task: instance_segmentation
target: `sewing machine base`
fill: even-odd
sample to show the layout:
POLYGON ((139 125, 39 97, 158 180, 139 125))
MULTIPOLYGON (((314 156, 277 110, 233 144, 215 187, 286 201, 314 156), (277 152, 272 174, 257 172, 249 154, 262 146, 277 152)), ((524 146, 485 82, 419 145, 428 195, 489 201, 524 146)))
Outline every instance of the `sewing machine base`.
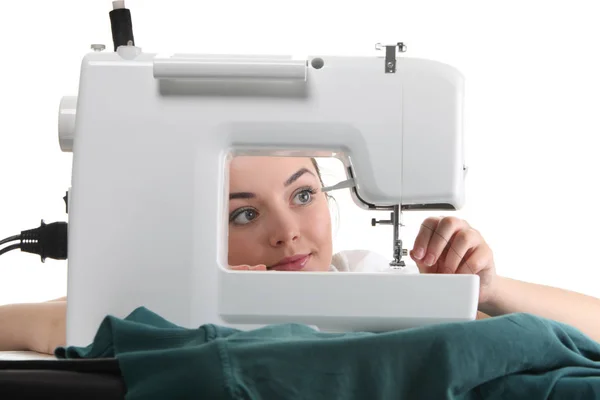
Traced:
POLYGON ((236 324, 268 324, 293 322, 316 326, 319 330, 345 332, 355 331, 378 332, 398 330, 441 323, 468 321, 476 319, 479 294, 479 275, 402 274, 390 269, 390 273, 364 273, 356 272, 325 274, 321 273, 257 272, 235 273, 228 274, 227 279, 222 281, 224 295, 220 296, 220 316, 225 323, 236 324), (231 293, 239 293, 244 297, 242 301, 231 293), (312 287, 310 293, 303 292, 305 287, 312 287))

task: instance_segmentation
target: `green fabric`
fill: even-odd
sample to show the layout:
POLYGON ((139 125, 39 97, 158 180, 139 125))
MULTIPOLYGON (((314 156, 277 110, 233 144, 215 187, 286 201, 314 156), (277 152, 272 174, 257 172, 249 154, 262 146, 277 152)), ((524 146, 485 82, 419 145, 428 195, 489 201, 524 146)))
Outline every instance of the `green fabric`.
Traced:
POLYGON ((477 321, 438 325, 380 334, 362 333, 335 334, 318 332, 307 326, 295 324, 274 325, 251 331, 241 331, 213 325, 204 325, 196 329, 180 328, 142 306, 123 320, 109 315, 103 321, 92 344, 84 348, 57 348, 56 355, 60 358, 91 358, 114 357, 118 359, 128 391, 127 399, 345 399, 538 399, 555 398, 559 399, 600 398, 600 345, 572 327, 527 314, 515 314, 477 321))

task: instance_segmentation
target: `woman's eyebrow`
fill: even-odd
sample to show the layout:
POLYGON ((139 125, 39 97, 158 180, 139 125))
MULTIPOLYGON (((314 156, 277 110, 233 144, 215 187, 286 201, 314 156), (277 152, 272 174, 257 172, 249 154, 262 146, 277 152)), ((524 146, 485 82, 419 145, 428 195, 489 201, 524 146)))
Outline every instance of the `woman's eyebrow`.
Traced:
MULTIPOLYGON (((286 187, 290 185, 302 176, 303 174, 308 173, 314 176, 316 175, 306 168, 301 168, 287 179, 284 183, 286 187)), ((229 198, 230 200, 235 199, 251 199, 256 197, 255 193, 249 192, 233 192, 235 193, 230 193, 229 198)))
POLYGON ((249 192, 238 192, 234 193, 230 193, 229 198, 230 200, 235 199, 249 199, 254 198, 257 196, 253 193, 249 192))
POLYGON ((287 179, 284 184, 284 186, 288 186, 290 185, 302 176, 303 174, 308 173, 314 176, 314 175, 311 171, 306 168, 301 168, 287 179))

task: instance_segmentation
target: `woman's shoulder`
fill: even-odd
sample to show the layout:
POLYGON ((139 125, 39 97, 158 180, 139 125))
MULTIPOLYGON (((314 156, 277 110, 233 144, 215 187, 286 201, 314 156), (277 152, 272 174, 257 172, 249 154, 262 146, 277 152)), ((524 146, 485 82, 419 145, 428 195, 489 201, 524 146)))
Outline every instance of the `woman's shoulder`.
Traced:
MULTIPOLYGON (((343 250, 333 255, 332 260, 332 270, 336 270, 342 272, 384 272, 388 270, 390 259, 378 253, 369 250, 358 249, 354 250, 343 250)), ((419 272, 416 266, 408 265, 406 268, 406 272, 417 273, 419 272)))

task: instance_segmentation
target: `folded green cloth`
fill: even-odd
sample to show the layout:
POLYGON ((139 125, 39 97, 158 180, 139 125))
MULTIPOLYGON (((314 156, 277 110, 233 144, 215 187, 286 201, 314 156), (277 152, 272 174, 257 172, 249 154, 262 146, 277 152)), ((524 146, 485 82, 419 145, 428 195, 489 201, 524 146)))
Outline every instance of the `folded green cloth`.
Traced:
POLYGON ((528 314, 516 314, 470 322, 436 325, 386 333, 321 333, 307 326, 296 324, 271 325, 260 329, 245 331, 207 324, 193 330, 177 326, 141 306, 123 320, 109 315, 104 319, 92 344, 86 347, 57 348, 56 356, 60 358, 117 358, 126 384, 128 399, 328 399, 548 399, 600 399, 600 345, 572 327, 528 314))

